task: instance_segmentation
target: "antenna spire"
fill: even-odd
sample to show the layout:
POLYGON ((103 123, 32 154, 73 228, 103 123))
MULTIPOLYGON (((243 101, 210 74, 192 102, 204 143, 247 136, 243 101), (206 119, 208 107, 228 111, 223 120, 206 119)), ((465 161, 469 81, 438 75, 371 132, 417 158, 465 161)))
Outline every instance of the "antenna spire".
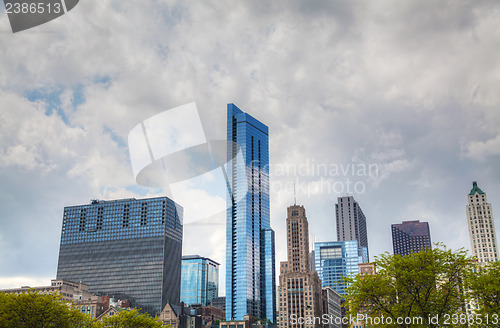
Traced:
POLYGON ((294 205, 296 205, 296 183, 294 180, 294 205))

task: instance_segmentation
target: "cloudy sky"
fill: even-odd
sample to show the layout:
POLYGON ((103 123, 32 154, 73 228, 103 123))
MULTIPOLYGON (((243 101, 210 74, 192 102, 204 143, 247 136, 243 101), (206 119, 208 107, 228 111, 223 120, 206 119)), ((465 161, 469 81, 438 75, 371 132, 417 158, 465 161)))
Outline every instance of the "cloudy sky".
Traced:
MULTIPOLYGON (((276 262, 286 260, 285 227, 286 207, 294 203, 292 181, 296 181, 297 203, 305 205, 313 238, 319 241, 336 240, 334 205, 338 196, 353 195, 366 215, 371 256, 392 250, 390 224, 415 219, 429 221, 433 242, 442 242, 451 248, 469 247, 465 208, 473 179, 486 192, 500 231, 500 13, 498 1, 396 1, 131 1, 82 1, 72 11, 54 21, 13 35, 3 8, 0 17, 0 288, 49 284, 56 274, 63 207, 87 203, 93 198, 106 199, 160 195, 165 191, 136 185, 128 150, 128 133, 141 121, 172 108, 196 101, 207 139, 226 138, 226 103, 233 103, 270 127, 271 190, 271 223, 276 232, 276 262)), ((183 253, 204 255, 225 264, 225 217, 223 212, 197 223, 193 222, 184 226, 183 253)), ((186 207, 212 207, 215 198, 193 189, 175 201, 186 207)), ((221 283, 225 282, 222 264, 221 283)))

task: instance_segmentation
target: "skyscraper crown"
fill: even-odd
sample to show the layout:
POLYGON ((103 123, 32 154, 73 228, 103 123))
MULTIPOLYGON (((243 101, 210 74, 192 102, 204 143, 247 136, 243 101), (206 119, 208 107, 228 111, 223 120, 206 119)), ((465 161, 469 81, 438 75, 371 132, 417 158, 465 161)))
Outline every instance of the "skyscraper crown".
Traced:
POLYGON ((474 195, 476 193, 480 194, 484 194, 484 192, 477 186, 477 182, 475 181, 473 181, 473 188, 472 188, 470 193, 468 194, 470 195, 474 195))

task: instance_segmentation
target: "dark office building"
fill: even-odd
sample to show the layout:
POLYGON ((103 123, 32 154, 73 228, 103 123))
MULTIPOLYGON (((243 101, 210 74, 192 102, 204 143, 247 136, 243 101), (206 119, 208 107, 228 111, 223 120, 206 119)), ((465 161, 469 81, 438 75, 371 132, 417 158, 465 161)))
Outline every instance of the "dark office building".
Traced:
POLYGON ((92 200, 91 204, 65 207, 57 274, 57 278, 86 283, 92 293, 109 295, 118 298, 130 300, 133 307, 138 307, 153 315, 158 315, 167 303, 180 304, 181 255, 182 243, 182 207, 166 197, 143 199, 126 199, 107 201, 92 200))
POLYGON ((222 296, 224 297, 217 297, 213 299, 212 298, 211 305, 220 309, 224 311, 225 313, 226 297, 222 296))
POLYGON ((393 248, 394 254, 407 255, 413 252, 418 252, 425 248, 431 248, 431 240, 429 226, 427 222, 421 222, 418 220, 413 221, 404 221, 400 224, 391 224, 392 232, 393 248))
POLYGON ((367 236, 366 218, 358 203, 355 201, 353 196, 345 196, 343 197, 338 197, 338 203, 335 205, 336 215, 337 241, 349 241, 358 240, 358 247, 366 247, 368 257, 367 261, 369 261, 368 239, 367 236))

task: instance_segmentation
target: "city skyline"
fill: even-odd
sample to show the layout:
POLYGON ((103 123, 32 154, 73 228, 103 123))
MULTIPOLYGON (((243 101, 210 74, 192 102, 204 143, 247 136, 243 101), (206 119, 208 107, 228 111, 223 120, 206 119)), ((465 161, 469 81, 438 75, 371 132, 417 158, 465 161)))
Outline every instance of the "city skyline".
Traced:
MULTIPOLYGON (((494 218, 500 218, 500 122, 499 35, 500 11, 496 2, 465 2, 460 7, 433 1, 359 3, 353 2, 233 3, 210 1, 147 3, 110 1, 98 7, 83 1, 67 15, 29 31, 12 34, 5 13, 0 14, 0 30, 9 32, 1 37, 0 92, 0 286, 44 285, 56 276, 61 218, 65 206, 88 203, 90 199, 142 198, 164 195, 164 190, 137 186, 130 163, 126 137, 131 129, 147 119, 170 108, 196 102, 207 140, 226 140, 226 104, 232 102, 264 121, 270 127, 270 214, 276 239, 276 262, 286 258, 283 210, 293 202, 293 182, 298 202, 307 208, 311 238, 318 241, 335 240, 334 207, 337 197, 351 195, 360 203, 367 218, 371 258, 392 249, 390 225, 405 218, 418 218, 432 225, 432 239, 454 249, 470 246, 465 208, 471 181, 476 181, 488 194, 494 218)), ((225 272, 225 213, 219 213, 201 223, 184 226, 184 254, 200 254, 221 263, 220 272, 225 272)), ((193 187, 186 195, 208 211, 226 200, 213 197, 193 187)), ((221 295, 225 294, 225 274, 221 274, 221 295)))

